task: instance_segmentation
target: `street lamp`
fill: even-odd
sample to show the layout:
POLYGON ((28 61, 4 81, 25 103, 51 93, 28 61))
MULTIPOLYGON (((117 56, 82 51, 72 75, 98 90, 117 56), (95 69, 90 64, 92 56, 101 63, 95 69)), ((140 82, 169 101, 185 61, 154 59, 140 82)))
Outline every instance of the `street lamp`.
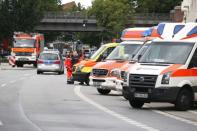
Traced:
POLYGON ((87 21, 85 18, 83 21, 83 27, 86 27, 87 21))

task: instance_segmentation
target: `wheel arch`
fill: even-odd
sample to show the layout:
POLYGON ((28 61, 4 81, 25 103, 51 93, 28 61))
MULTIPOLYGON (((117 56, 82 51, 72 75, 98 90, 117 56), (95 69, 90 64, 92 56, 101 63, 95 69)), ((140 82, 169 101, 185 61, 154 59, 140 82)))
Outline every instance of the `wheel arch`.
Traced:
POLYGON ((186 84, 182 86, 178 93, 176 97, 178 97, 178 95, 181 91, 185 89, 186 90, 187 90, 191 91, 192 95, 192 99, 194 100, 194 90, 191 85, 187 84, 186 84))

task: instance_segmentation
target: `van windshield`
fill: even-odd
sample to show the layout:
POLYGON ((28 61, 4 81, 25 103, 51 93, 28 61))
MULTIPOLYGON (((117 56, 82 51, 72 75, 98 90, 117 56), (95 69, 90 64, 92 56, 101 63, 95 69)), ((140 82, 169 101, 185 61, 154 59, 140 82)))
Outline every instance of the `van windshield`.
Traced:
POLYGON ((130 57, 138 51, 141 46, 141 44, 124 44, 117 46, 107 58, 107 60, 128 60, 129 58, 130 57))
POLYGON ((151 44, 151 41, 146 42, 140 49, 139 49, 137 53, 132 55, 129 59, 130 60, 138 61, 139 60, 139 56, 142 56, 146 51, 151 44))
POLYGON ((15 39, 13 44, 15 48, 16 47, 27 47, 34 48, 35 46, 35 40, 31 39, 15 39))
POLYGON ((90 59, 96 59, 101 52, 105 50, 103 49, 107 48, 105 46, 101 46, 91 57, 90 59))
POLYGON ((173 42, 154 42, 156 43, 152 43, 150 47, 149 47, 145 53, 139 61, 139 63, 156 63, 173 64, 184 64, 186 61, 194 45, 194 43, 190 43, 178 42, 179 43, 173 42))

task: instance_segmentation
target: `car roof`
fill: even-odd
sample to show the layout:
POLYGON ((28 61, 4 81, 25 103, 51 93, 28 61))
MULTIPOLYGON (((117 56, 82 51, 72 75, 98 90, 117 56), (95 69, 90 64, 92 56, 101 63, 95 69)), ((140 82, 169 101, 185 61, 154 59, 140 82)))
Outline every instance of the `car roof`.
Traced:
POLYGON ((49 49, 45 50, 41 53, 49 53, 57 54, 61 53, 57 50, 52 49, 49 49))

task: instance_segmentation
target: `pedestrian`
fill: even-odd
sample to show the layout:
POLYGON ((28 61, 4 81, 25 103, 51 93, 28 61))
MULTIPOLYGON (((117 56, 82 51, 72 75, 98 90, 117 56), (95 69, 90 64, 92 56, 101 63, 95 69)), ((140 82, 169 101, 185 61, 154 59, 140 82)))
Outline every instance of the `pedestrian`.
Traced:
POLYGON ((67 51, 65 62, 65 66, 67 70, 67 84, 74 84, 74 82, 72 78, 72 66, 73 68, 72 63, 71 56, 71 52, 68 53, 67 51))
POLYGON ((77 52, 78 51, 74 51, 71 57, 72 65, 72 66, 78 63, 79 61, 79 56, 77 52))

